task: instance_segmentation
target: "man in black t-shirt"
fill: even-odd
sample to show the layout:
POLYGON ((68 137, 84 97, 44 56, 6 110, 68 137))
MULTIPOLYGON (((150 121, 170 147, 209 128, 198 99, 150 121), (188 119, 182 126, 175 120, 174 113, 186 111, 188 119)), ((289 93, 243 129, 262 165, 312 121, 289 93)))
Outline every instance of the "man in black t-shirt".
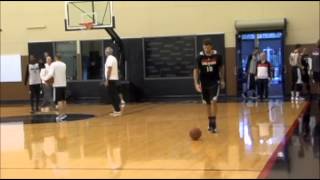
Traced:
POLYGON ((224 88, 225 84, 223 79, 224 75, 222 61, 222 56, 213 49, 213 44, 208 40, 203 40, 203 53, 200 53, 196 60, 195 67, 193 72, 195 89, 199 92, 201 92, 203 100, 206 102, 209 122, 209 126, 208 130, 216 134, 216 123, 217 105, 216 101, 217 101, 219 95, 220 87, 224 88))
MULTIPOLYGON (((302 75, 302 80, 307 91, 307 96, 310 97, 311 93, 310 79, 309 74, 310 67, 309 63, 309 59, 311 59, 308 53, 307 54, 307 49, 305 48, 303 48, 301 55, 302 75)), ((311 64, 311 61, 310 62, 311 64)))

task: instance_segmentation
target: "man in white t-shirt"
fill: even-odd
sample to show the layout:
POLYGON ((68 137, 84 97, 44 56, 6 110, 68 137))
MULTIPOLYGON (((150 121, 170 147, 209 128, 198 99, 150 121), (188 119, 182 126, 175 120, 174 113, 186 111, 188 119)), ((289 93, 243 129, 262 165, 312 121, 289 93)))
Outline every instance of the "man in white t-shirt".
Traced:
POLYGON ((45 81, 49 81, 52 77, 53 79, 53 83, 52 85, 54 89, 54 93, 53 94, 54 100, 58 105, 58 110, 56 120, 58 122, 60 122, 67 118, 67 116, 64 112, 64 111, 66 104, 66 84, 67 86, 66 77, 66 65, 65 63, 61 61, 61 55, 57 54, 55 57, 55 61, 50 65, 48 74, 43 78, 45 81))
POLYGON ((300 44, 296 44, 295 47, 294 51, 290 53, 289 57, 289 61, 291 68, 291 76, 292 80, 291 91, 291 101, 293 102, 294 100, 298 101, 301 100, 305 100, 301 97, 300 96, 300 91, 301 93, 303 83, 302 78, 302 74, 301 69, 303 69, 303 67, 301 63, 301 46, 300 44))
POLYGON ((41 80, 40 77, 40 66, 39 64, 33 55, 30 55, 29 63, 27 67, 25 79, 25 85, 29 85, 30 100, 31 108, 31 113, 36 113, 34 112, 39 111, 39 107, 40 89, 41 80), (34 99, 35 101, 35 106, 34 103, 34 99))
POLYGON ((114 117, 119 116, 121 115, 120 102, 119 94, 117 86, 118 86, 118 82, 119 78, 118 73, 118 64, 117 60, 113 55, 113 50, 111 47, 107 47, 105 50, 105 54, 107 57, 105 65, 105 86, 108 87, 108 93, 112 104, 114 109, 114 112, 110 114, 110 115, 114 117))

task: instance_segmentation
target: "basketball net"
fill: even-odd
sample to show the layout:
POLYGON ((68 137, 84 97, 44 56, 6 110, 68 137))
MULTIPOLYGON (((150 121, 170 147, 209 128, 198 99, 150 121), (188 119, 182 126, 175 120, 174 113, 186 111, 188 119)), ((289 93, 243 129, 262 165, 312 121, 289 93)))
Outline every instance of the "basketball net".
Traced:
POLYGON ((92 29, 94 24, 92 23, 94 22, 84 22, 86 23, 81 23, 82 26, 84 26, 84 30, 91 30, 92 29))

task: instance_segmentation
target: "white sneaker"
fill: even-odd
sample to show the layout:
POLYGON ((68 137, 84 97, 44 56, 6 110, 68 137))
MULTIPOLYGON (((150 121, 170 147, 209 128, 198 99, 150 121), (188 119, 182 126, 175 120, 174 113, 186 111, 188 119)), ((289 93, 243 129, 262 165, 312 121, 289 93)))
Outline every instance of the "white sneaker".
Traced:
POLYGON ((56 122, 61 122, 67 118, 68 116, 65 114, 61 114, 56 117, 56 122))
POLYGON ((61 119, 61 115, 58 115, 56 118, 56 122, 61 122, 62 120, 61 119))
POLYGON ((295 100, 298 101, 303 101, 305 99, 302 97, 296 97, 295 100))
POLYGON ((295 97, 293 96, 291 96, 291 101, 294 101, 295 99, 295 97))
POLYGON ((61 121, 65 120, 68 116, 66 114, 62 114, 60 118, 61 121))
POLYGON ((282 152, 278 152, 277 155, 279 158, 284 158, 284 153, 282 152))
POLYGON ((117 117, 122 115, 122 113, 120 112, 115 112, 108 114, 113 117, 117 117))

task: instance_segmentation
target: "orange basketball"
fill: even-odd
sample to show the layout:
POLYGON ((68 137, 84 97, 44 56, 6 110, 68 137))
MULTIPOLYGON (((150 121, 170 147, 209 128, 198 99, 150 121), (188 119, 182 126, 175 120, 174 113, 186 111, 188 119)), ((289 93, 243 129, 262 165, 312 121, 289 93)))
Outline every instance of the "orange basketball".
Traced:
POLYGON ((47 84, 52 85, 54 82, 54 78, 52 77, 46 81, 47 84))
POLYGON ((198 128, 194 128, 190 130, 189 134, 192 140, 196 141, 197 140, 201 137, 202 133, 200 129, 198 128))

